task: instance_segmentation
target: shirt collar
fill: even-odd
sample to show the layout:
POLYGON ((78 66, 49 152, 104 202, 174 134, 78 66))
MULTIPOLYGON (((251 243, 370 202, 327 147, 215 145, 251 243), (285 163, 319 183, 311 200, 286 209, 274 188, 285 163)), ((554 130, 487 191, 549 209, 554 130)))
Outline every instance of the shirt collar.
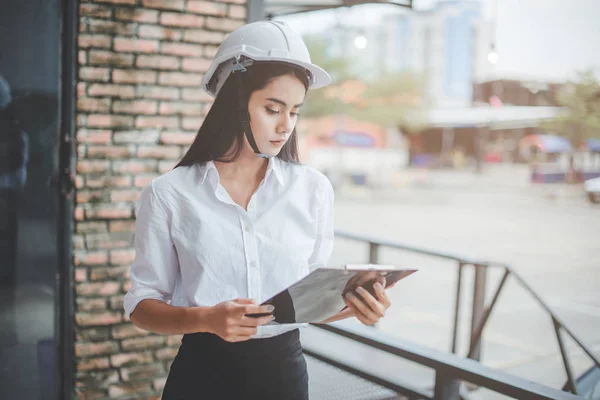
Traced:
MULTIPOLYGON (((265 180, 272 174, 274 174, 278 182, 283 186, 285 186, 282 169, 281 162, 277 157, 273 157, 269 159, 267 169, 265 176, 265 180)), ((201 178, 200 183, 203 184, 209 174, 209 170, 214 172, 210 172, 216 179, 217 184, 218 182, 218 172, 215 165, 213 161, 209 161, 202 165, 201 174, 201 178)))

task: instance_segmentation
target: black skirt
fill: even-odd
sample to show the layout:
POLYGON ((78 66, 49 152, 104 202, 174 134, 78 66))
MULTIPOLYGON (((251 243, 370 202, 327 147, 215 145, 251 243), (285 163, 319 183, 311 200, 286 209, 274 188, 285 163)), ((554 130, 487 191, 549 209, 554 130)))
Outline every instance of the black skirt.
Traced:
POLYGON ((172 364, 162 396, 162 400, 188 400, 221 399, 225 400, 252 399, 268 400, 273 399, 308 400, 308 378, 306 362, 299 339, 298 329, 270 338, 249 340, 244 342, 230 343, 213 334, 201 333, 184 335, 179 351, 172 364))

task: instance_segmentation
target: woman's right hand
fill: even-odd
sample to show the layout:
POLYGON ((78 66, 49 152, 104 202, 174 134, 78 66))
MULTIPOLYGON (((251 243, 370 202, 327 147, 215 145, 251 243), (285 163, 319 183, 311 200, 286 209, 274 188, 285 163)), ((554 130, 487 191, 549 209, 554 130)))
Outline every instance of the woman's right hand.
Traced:
POLYGON ((257 304, 256 300, 248 299, 234 299, 236 300, 226 301, 209 308, 207 316, 207 320, 211 333, 216 334, 224 340, 230 342, 238 342, 248 340, 257 333, 257 327, 265 324, 269 322, 273 319, 272 315, 257 318, 246 316, 249 314, 257 314, 272 313, 274 309, 271 305, 262 306, 257 304))

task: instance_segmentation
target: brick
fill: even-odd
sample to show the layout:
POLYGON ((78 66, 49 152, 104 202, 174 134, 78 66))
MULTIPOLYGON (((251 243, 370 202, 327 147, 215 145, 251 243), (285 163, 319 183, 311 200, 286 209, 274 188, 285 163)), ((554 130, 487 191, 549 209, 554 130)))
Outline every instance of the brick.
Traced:
POLYGON ((112 18, 112 12, 111 8, 99 5, 91 4, 87 4, 83 3, 85 4, 80 4, 80 15, 82 16, 102 18, 112 18))
POLYGON ((138 131, 120 131, 114 132, 113 137, 114 143, 125 143, 138 144, 142 143, 151 144, 158 143, 158 141, 161 133, 157 130, 142 130, 138 131))
POLYGON ((161 25, 168 26, 172 26, 192 28, 200 28, 204 26, 205 21, 205 17, 188 14, 174 13, 165 12, 161 14, 160 21, 161 25))
POLYGON ((107 302, 106 298, 95 298, 77 297, 76 300, 77 307, 77 311, 81 312, 85 312, 104 311, 107 309, 107 302))
POLYGON ((115 38, 113 47, 115 51, 122 52, 149 53, 153 53, 158 52, 159 42, 155 40, 139 39, 119 38, 115 38))
POLYGON ((156 160, 132 160, 126 161, 114 162, 112 168, 114 173, 127 174, 136 174, 150 172, 155 172, 157 169, 157 164, 158 164, 156 160))
POLYGON ((211 59, 215 56, 218 50, 218 46, 214 45, 205 45, 204 48, 204 56, 211 59))
POLYGON ((77 359, 77 370, 81 371, 98 370, 106 369, 110 367, 109 359, 106 357, 99 357, 101 358, 81 359, 77 359))
POLYGON ((242 26, 246 22, 239 20, 235 20, 228 18, 223 18, 207 17, 206 22, 206 26, 210 29, 228 32, 230 32, 242 26))
POLYGON ((103 342, 86 343, 84 342, 75 343, 75 355, 78 357, 85 357, 106 355, 118 353, 119 349, 119 344, 114 341, 107 341, 103 342))
POLYGON ((151 147, 143 146, 138 148, 137 153, 137 157, 140 158, 168 159, 179 158, 181 151, 180 147, 176 146, 153 146, 151 147))
POLYGON ((174 100, 179 98, 180 89, 175 87, 155 86, 137 86, 137 97, 158 99, 167 100, 174 100))
POLYGON ((184 40, 187 42, 219 44, 222 42, 225 36, 223 33, 196 29, 193 30, 189 29, 184 34, 184 40))
POLYGON ((159 163, 158 170, 160 174, 163 174, 172 170, 177 165, 180 160, 179 159, 173 160, 163 161, 159 161, 159 163))
POLYGON ((157 359, 160 360, 170 360, 174 359, 178 351, 177 349, 173 348, 164 348, 157 350, 155 353, 157 359))
POLYGON ((119 190, 117 191, 112 191, 110 194, 110 198, 112 202, 138 202, 141 192, 137 190, 119 190))
POLYGON ((115 16, 117 20, 126 21, 138 22, 145 23, 154 23, 158 22, 158 18, 159 12, 154 10, 147 10, 139 8, 121 8, 116 10, 115 16))
POLYGON ((94 0, 97 2, 109 3, 113 4, 126 5, 135 5, 137 4, 137 0, 94 0))
MULTIPOLYGON (((111 312, 93 313, 89 313, 77 312, 75 316, 76 321, 78 325, 83 326, 98 326, 111 325, 122 321, 122 316, 120 312, 111 312)), ((107 366, 103 368, 107 368, 107 366)))
POLYGON ((111 365, 115 367, 122 367, 135 365, 142 364, 150 364, 153 360, 152 354, 149 352, 144 352, 142 353, 126 353, 114 355, 113 354, 110 358, 111 365))
POLYGON ((103 175, 101 176, 88 176, 86 179, 86 183, 87 187, 92 188, 106 188, 127 187, 131 187, 132 181, 132 177, 122 176, 109 176, 103 175))
POLYGON ((183 100, 203 102, 212 102, 213 99, 207 92, 200 88, 182 88, 182 98, 183 100))
POLYGON ((75 185, 76 189, 80 189, 84 187, 84 179, 82 175, 76 175, 75 178, 75 185))
POLYGON ((89 127, 108 128, 131 127, 133 126, 134 119, 130 116, 107 115, 101 114, 88 115, 87 124, 89 127))
POLYGON ((118 265, 131 264, 135 257, 135 249, 127 249, 125 250, 114 250, 110 252, 110 263, 113 265, 118 265))
POLYGON ((202 72, 206 72, 209 68, 211 64, 211 60, 200 58, 195 58, 191 59, 189 58, 183 60, 182 67, 183 71, 202 72))
POLYGON ((157 102, 153 101, 139 100, 132 101, 115 101, 112 108, 114 113, 146 114, 156 114, 157 108, 157 102))
POLYGON ((162 336, 147 336, 149 337, 132 338, 123 340, 121 343, 124 351, 150 350, 156 348, 163 347, 166 339, 162 336))
POLYGON ((81 143, 92 144, 109 144, 111 140, 111 131, 107 130, 78 129, 76 137, 77 142, 81 143))
POLYGON ((75 282, 84 282, 88 280, 88 272, 86 268, 75 268, 74 273, 74 278, 75 282))
POLYGON ((161 391, 163 390, 166 383, 167 377, 161 377, 159 378, 155 378, 153 381, 153 386, 155 390, 161 391))
POLYGON ((87 248, 92 250, 103 249, 131 248, 133 243, 133 234, 123 232, 116 233, 112 233, 106 234, 86 234, 85 241, 87 248))
MULTIPOLYGON (((73 244, 73 248, 77 250, 84 249, 85 247, 85 240, 83 236, 75 234, 72 239, 73 244)), ((79 207, 78 206, 76 210, 81 209, 83 213, 83 209, 79 207)))
POLYGON ((180 63, 179 59, 174 57, 168 56, 147 56, 139 55, 136 61, 136 66, 142 68, 148 68, 168 70, 178 70, 180 67, 180 63))
POLYGON ((128 158, 133 155, 133 151, 130 147, 124 146, 116 146, 88 146, 87 152, 87 156, 90 158, 115 159, 116 158, 128 158))
POLYGON ((118 22, 96 19, 88 19, 88 28, 89 32, 106 34, 109 35, 114 35, 131 36, 135 35, 136 31, 136 25, 131 23, 118 22))
POLYGON ((160 9, 171 10, 175 10, 182 11, 185 9, 184 4, 185 4, 184 0, 142 0, 142 4, 144 7, 160 9))
POLYGON ((110 69, 106 68, 83 67, 79 69, 79 78, 83 80, 92 81, 101 81, 105 82, 109 80, 110 76, 110 69))
POLYGON ((124 67, 133 66, 134 62, 134 56, 129 54, 120 54, 107 51, 95 50, 91 50, 89 53, 89 63, 92 65, 105 65, 109 66, 124 67))
POLYGON ((132 324, 122 324, 124 325, 119 325, 111 327, 111 336, 116 339, 122 339, 136 337, 148 336, 149 332, 141 329, 132 324))
POLYGON ((108 392, 109 390, 109 396, 112 398, 129 395, 136 395, 136 399, 140 393, 153 391, 150 383, 141 381, 142 382, 128 382, 109 386, 108 392))
POLYGON ((88 35, 82 34, 78 36, 78 42, 79 48, 85 49, 92 48, 110 48, 113 39, 109 36, 97 35, 88 35))
POLYGON ((157 376, 164 375, 165 371, 163 365, 160 363, 155 363, 146 365, 123 368, 120 371, 124 381, 126 382, 131 381, 149 379, 154 378, 157 376))
POLYGON ((140 25, 138 31, 138 36, 142 38, 158 39, 165 40, 174 41, 178 41, 182 39, 183 35, 181 31, 177 29, 166 28, 161 26, 153 25, 140 25))
POLYGON ((80 233, 103 233, 108 231, 106 222, 96 221, 87 221, 85 222, 80 222, 76 224, 75 230, 80 233))
MULTIPOLYGON (((133 221, 109 221, 109 232, 134 232, 135 230, 135 222, 133 221)), ((136 176, 135 179, 136 183, 140 177, 136 176)), ((137 184, 136 187, 140 187, 137 184)))
POLYGON ((132 210, 130 206, 123 206, 111 204, 96 204, 91 208, 85 210, 85 215, 87 219, 115 219, 132 218, 132 210))
POLYGON ((230 5, 229 8, 229 14, 228 12, 229 17, 236 19, 239 19, 246 20, 247 16, 247 8, 246 6, 234 5, 230 5))
POLYGON ((77 96, 80 97, 85 96, 87 91, 87 84, 84 82, 79 82, 77 85, 77 96))
POLYGON ((108 282, 90 283, 81 283, 76 286, 76 292, 78 296, 108 296, 113 295, 119 292, 121 286, 119 282, 114 282, 106 281, 108 282))
POLYGON ((195 87, 201 85, 203 77, 202 74, 191 73, 171 72, 160 72, 158 82, 161 84, 189 87, 191 86, 195 87))
POLYGON ((180 132, 173 131, 169 132, 163 132, 160 137, 161 144, 172 145, 191 145, 196 136, 196 133, 186 132, 180 132))
POLYGON ((87 190, 79 190, 76 194, 76 203, 81 204, 89 203, 93 203, 101 201, 104 199, 104 192, 99 190, 93 190, 95 191, 87 190))
POLYGON ((78 54, 78 61, 79 65, 83 65, 87 64, 87 55, 86 51, 79 51, 78 54))
POLYGON ((178 43, 162 42, 160 52, 163 54, 180 56, 185 57, 199 57, 204 54, 203 50, 203 46, 192 44, 178 43))
POLYGON ((196 116, 203 115, 203 110, 201 105, 192 103, 176 102, 161 102, 159 109, 159 114, 164 115, 172 115, 174 114, 190 116, 196 116))
POLYGON ((77 163, 77 173, 94 173, 105 172, 109 169, 110 165, 109 161, 103 160, 79 160, 77 163))
POLYGON ((102 98, 88 98, 82 97, 77 99, 77 107, 79 111, 90 112, 94 112, 105 113, 109 112, 110 108, 110 99, 102 98))
POLYGON ((81 207, 79 206, 75 208, 74 216, 75 220, 80 221, 84 220, 84 209, 81 207))
POLYGON ((108 388, 112 384, 118 383, 120 380, 118 371, 114 370, 110 370, 106 371, 82 372, 77 373, 76 377, 78 382, 84 387, 86 387, 86 392, 88 387, 99 389, 108 388))
POLYGON ((88 90, 88 94, 91 96, 105 96, 121 98, 131 98, 135 97, 135 87, 133 86, 120 85, 108 84, 91 84, 88 90))
POLYGON ((135 124, 136 128, 177 128, 179 124, 179 120, 175 117, 153 116, 141 116, 136 118, 135 124))
POLYGON ((146 70, 123 70, 115 69, 112 73, 113 82, 118 83, 156 83, 157 72, 146 70))
MULTIPOLYGON (((95 328, 78 329, 76 337, 77 341, 97 341, 108 340, 110 337, 110 327, 99 327, 95 328)), ((92 300, 90 299, 84 299, 87 300, 92 300)))
POLYGON ((151 181, 159 176, 160 175, 154 174, 150 175, 135 176, 134 180, 134 185, 137 187, 144 188, 149 185, 151 181))
POLYGON ((80 127, 85 126, 87 123, 87 115, 83 114, 78 114, 77 117, 77 126, 80 127))
POLYGON ((211 1, 199 1, 192 0, 188 1, 187 10, 188 12, 206 15, 221 16, 226 16, 227 8, 226 4, 218 3, 211 1))
POLYGON ((167 336, 167 346, 180 346, 182 341, 183 335, 171 335, 167 336))
POLYGON ((182 118, 182 128, 185 130, 198 130, 204 121, 204 118, 200 118, 184 117, 186 118, 182 118))
MULTIPOLYGON (((121 279, 127 272, 130 266, 123 266, 121 267, 104 267, 92 268, 90 271, 90 281, 102 281, 114 279, 121 279)), ((123 308, 119 308, 119 312, 120 310, 123 308)))

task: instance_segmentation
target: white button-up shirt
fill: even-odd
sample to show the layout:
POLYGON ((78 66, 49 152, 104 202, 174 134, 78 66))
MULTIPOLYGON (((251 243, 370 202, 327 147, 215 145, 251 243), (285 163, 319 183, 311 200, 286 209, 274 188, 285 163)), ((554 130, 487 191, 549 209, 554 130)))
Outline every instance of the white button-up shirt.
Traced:
MULTIPOLYGON (((212 306, 224 301, 248 297, 262 303, 320 266, 327 265, 333 246, 333 190, 329 181, 323 174, 308 166, 287 163, 275 158, 271 158, 264 178, 248 204, 247 210, 235 203, 220 183, 218 172, 213 162, 186 167, 179 167, 154 180, 142 193, 136 208, 135 259, 131 267, 131 287, 124 299, 125 313, 129 316, 141 300, 157 299, 175 306, 212 306)), ((261 326, 255 338, 275 336, 303 324, 261 326)))

